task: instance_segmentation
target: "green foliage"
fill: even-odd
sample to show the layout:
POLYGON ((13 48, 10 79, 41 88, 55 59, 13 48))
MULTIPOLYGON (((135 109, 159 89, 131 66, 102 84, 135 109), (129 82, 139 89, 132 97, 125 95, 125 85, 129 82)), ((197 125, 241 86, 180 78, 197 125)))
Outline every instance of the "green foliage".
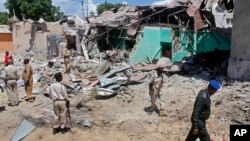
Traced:
POLYGON ((94 17, 95 16, 95 12, 93 11, 92 10, 89 14, 90 17, 94 17))
POLYGON ((59 7, 56 7, 52 5, 52 0, 7 0, 5 3, 5 7, 9 10, 10 16, 14 16, 13 11, 15 11, 15 14, 19 20, 22 20, 23 18, 27 19, 31 19, 36 21, 42 18, 46 21, 56 21, 60 19, 63 15, 62 11, 61 13, 59 7))
POLYGON ((3 25, 7 25, 8 24, 8 20, 9 14, 6 12, 0 12, 0 25, 3 24, 3 25))
POLYGON ((97 7, 97 11, 98 15, 99 15, 104 12, 104 11, 109 10, 113 8, 119 8, 125 5, 121 4, 121 3, 112 4, 114 3, 108 3, 106 0, 105 3, 101 4, 97 7))

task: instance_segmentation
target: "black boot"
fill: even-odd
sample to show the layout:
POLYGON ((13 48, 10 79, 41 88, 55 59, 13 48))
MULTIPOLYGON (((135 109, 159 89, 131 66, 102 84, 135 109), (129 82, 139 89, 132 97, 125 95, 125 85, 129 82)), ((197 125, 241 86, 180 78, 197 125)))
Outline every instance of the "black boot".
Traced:
POLYGON ((53 128, 53 135, 54 135, 60 132, 61 131, 60 127, 58 128, 53 128))
POLYGON ((65 134, 66 132, 70 131, 70 128, 64 128, 62 129, 61 130, 61 134, 65 134))

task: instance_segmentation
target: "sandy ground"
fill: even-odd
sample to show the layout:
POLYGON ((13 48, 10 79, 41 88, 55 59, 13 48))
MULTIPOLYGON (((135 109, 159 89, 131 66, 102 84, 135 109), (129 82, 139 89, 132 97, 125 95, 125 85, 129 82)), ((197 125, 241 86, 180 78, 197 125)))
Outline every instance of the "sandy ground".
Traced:
MULTIPOLYGON (((6 106, 6 111, 0 112, 0 119, 1 123, 0 130, 0 134, 1 140, 6 141, 10 139, 16 128, 17 128, 24 117, 37 126, 36 129, 23 140, 26 141, 32 141, 36 140, 43 141, 53 140, 68 141, 79 141, 83 140, 94 141, 153 141, 183 141, 187 135, 191 125, 190 118, 195 98, 198 91, 206 86, 207 82, 202 80, 176 75, 165 79, 165 82, 161 92, 162 101, 164 102, 164 116, 159 116, 155 113, 149 114, 142 110, 150 104, 147 85, 146 83, 142 84, 129 86, 129 94, 119 94, 109 99, 97 100, 92 101, 88 104, 92 107, 92 111, 85 108, 78 109, 74 107, 78 104, 83 94, 74 95, 71 99, 71 112, 73 125, 72 128, 72 132, 69 132, 63 135, 62 134, 52 135, 52 131, 51 126, 53 121, 52 108, 52 101, 43 95, 36 95, 36 101, 33 103, 26 103, 23 98, 25 95, 23 87, 19 87, 19 95, 20 101, 22 101, 18 107, 12 107, 6 106), (92 127, 90 128, 85 127, 81 124, 86 118, 92 122, 92 127)), ((223 136, 228 137, 229 133, 229 128, 234 112, 236 100, 232 100, 231 96, 235 93, 236 89, 230 87, 233 86, 225 86, 214 96, 212 98, 212 112, 210 118, 207 122, 207 127, 210 135, 218 141, 222 141, 223 136)), ((5 93, 0 93, 1 104, 7 105, 7 98, 5 93)))

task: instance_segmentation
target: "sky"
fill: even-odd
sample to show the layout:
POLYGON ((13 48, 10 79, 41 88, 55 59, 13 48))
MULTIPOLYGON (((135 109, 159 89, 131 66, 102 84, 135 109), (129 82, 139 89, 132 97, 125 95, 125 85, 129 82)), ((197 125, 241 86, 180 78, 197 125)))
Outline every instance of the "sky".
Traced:
MULTIPOLYGON (((96 9, 97 5, 105 2, 105 0, 57 0, 52 0, 53 5, 58 6, 59 6, 62 12, 64 12, 65 15, 72 15, 81 17, 84 14, 86 17, 87 13, 86 10, 87 1, 88 1, 88 11, 96 12, 96 9), (82 5, 82 1, 86 1, 84 3, 84 7, 82 5), (84 11, 84 13, 83 12, 84 11)), ((141 5, 139 6, 148 5, 153 5, 151 4, 159 5, 167 3, 170 1, 174 1, 172 0, 106 0, 107 2, 114 3, 122 3, 130 5, 141 5)), ((0 12, 3 11, 7 11, 3 5, 6 0, 0 0, 0 12)))

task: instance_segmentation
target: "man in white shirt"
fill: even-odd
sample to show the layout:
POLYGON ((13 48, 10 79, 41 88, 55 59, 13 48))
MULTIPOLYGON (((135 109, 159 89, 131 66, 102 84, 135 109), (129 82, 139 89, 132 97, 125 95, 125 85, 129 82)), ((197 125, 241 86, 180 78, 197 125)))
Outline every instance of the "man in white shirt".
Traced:
POLYGON ((64 127, 66 127, 67 115, 67 110, 66 103, 69 102, 67 93, 65 87, 61 82, 63 78, 62 74, 63 73, 59 72, 55 74, 54 77, 55 78, 57 82, 52 84, 51 85, 49 89, 49 93, 50 97, 53 101, 53 108, 55 119, 55 121, 53 127, 53 134, 55 134, 61 131, 62 135, 63 134, 68 130, 64 127))

